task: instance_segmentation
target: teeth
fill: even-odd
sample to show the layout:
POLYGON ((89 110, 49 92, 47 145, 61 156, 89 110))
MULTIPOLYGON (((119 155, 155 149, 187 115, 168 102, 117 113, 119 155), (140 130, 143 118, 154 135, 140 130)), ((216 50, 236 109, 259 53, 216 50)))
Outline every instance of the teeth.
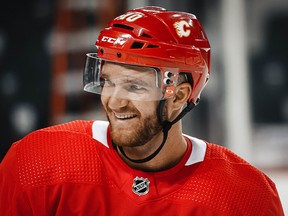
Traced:
POLYGON ((135 117, 136 116, 132 114, 128 114, 122 115, 114 113, 116 118, 121 119, 127 119, 135 117))

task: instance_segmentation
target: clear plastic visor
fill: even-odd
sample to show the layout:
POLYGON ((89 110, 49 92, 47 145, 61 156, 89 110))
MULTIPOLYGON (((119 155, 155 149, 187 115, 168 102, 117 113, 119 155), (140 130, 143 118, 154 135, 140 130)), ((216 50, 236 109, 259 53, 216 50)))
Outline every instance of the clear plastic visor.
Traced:
POLYGON ((151 101, 160 100, 172 96, 174 92, 178 76, 178 70, 176 69, 157 68, 153 67, 139 66, 128 64, 116 63, 98 58, 96 52, 87 54, 83 80, 84 82, 84 90, 88 92, 99 94, 103 96, 130 100, 151 101), (164 69, 166 71, 167 77, 160 71, 164 69))

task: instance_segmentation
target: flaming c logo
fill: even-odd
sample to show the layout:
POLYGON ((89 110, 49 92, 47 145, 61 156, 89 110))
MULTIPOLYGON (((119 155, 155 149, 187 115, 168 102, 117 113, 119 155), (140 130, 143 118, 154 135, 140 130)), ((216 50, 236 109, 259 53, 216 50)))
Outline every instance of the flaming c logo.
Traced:
POLYGON ((190 26, 188 22, 183 20, 181 21, 175 22, 173 25, 176 30, 177 35, 181 38, 184 37, 188 37, 190 34, 191 30, 189 28, 190 26))

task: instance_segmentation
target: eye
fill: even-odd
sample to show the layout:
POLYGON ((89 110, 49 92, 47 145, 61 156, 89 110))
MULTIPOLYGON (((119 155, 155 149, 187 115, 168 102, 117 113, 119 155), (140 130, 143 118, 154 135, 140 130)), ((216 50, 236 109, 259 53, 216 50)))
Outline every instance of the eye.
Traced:
POLYGON ((132 84, 131 87, 131 89, 138 90, 143 90, 146 89, 141 86, 136 84, 132 84))
POLYGON ((130 92, 139 93, 146 92, 147 90, 144 86, 137 84, 131 84, 126 86, 126 90, 130 92))

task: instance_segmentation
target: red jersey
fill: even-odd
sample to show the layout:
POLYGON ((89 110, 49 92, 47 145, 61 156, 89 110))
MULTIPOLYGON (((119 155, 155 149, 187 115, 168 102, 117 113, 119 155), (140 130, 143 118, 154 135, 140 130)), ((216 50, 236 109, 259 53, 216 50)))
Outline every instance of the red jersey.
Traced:
POLYGON ((203 216, 214 215, 258 215, 275 215, 279 216, 284 215, 275 185, 267 176, 224 147, 207 143, 199 139, 187 136, 190 141, 186 153, 180 163, 171 169, 159 172, 145 172, 133 169, 123 162, 113 147, 111 141, 108 122, 98 121, 75 121, 69 123, 47 128, 34 132, 13 144, 1 164, 0 177, 0 209, 1 215, 91 215, 146 215, 199 215, 203 216))

